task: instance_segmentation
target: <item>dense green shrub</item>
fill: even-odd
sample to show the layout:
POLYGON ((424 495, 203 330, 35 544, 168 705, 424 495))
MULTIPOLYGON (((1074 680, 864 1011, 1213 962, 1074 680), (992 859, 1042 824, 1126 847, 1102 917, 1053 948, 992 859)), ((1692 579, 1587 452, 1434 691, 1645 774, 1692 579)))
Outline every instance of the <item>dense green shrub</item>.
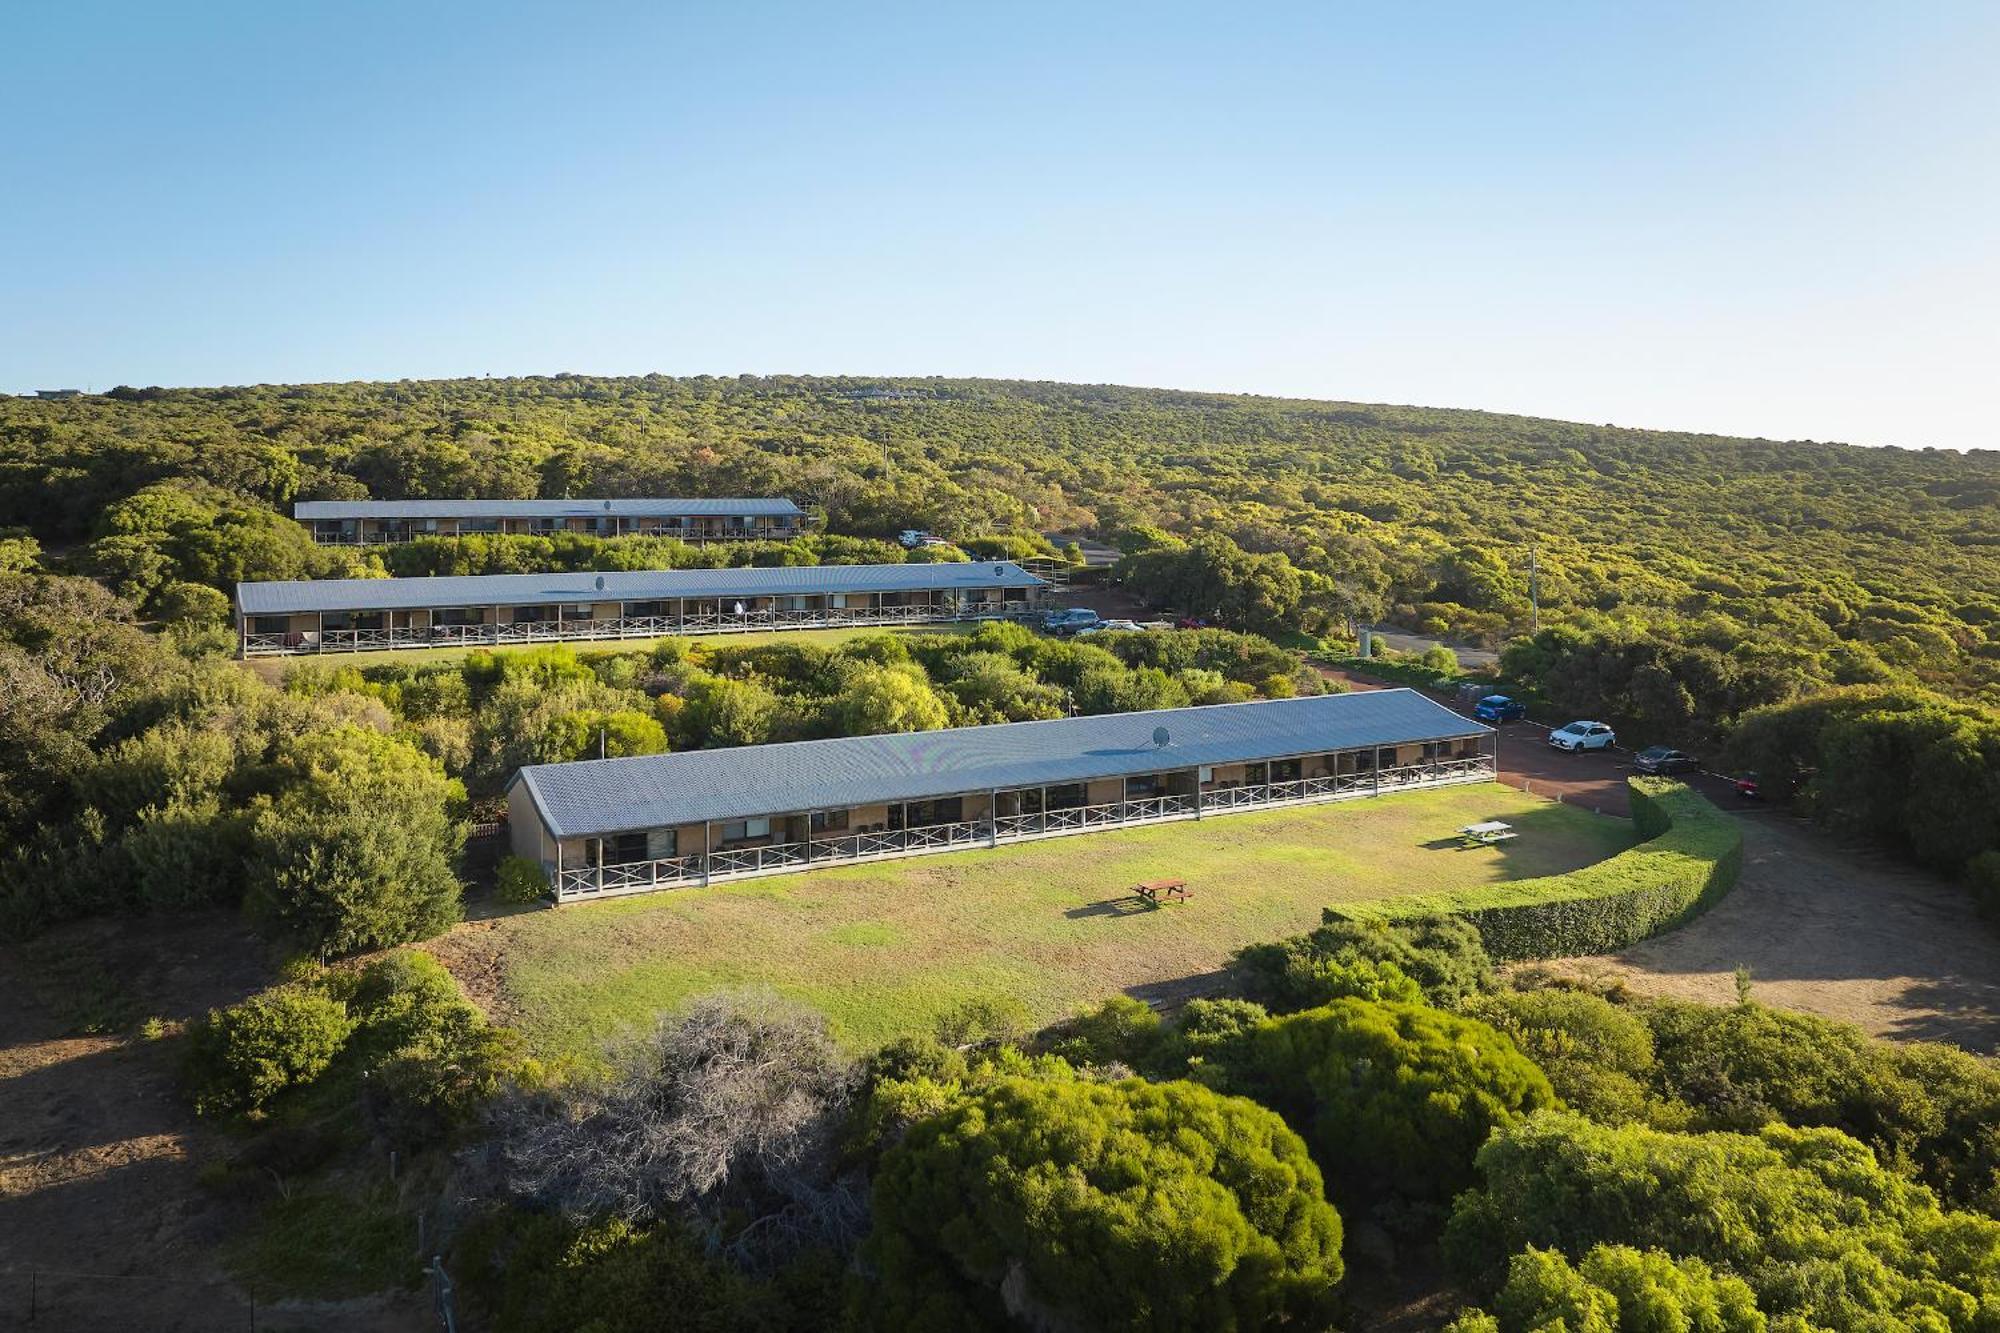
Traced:
POLYGON ((1472 1180, 1473 1155, 1493 1130, 1558 1101, 1547 1079, 1506 1036, 1484 1023, 1424 1006, 1348 999, 1260 1024, 1244 1040, 1217 1049, 1207 1065, 1229 1087, 1276 1109, 1309 1138, 1337 1196, 1365 1195, 1441 1204, 1472 1180))
POLYGON ((1159 1015, 1145 1002, 1129 996, 1116 996, 1052 1029, 1045 1040, 1049 1052, 1075 1065, 1085 1066, 1121 1063, 1136 1069, 1148 1068, 1166 1033, 1159 1015))
POLYGON ((1837 1128, 1870 1145, 1884 1165, 1929 1185, 1948 1201, 2000 1214, 2000 1065, 1953 1048, 1931 1044, 1896 1044, 1873 1039, 1851 1025, 1752 1004, 1721 1007, 1657 1000, 1634 1009, 1650 1030, 1658 1057, 1654 1081, 1661 1094, 1687 1105, 1701 1128, 1751 1130, 1772 1122, 1837 1128))
POLYGON ((1745 714, 1730 734, 1729 761, 1768 777, 1774 797, 1797 793, 1800 805, 1818 821, 1839 830, 1871 837, 1946 873, 1958 873, 1983 852, 2000 851, 2000 713, 1921 689, 1860 688, 1828 692, 1745 714))
POLYGON ((1511 991, 1471 998, 1462 1010, 1504 1032, 1542 1069, 1565 1104, 1602 1123, 1644 1122, 1663 1127, 1681 1127, 1689 1117, 1687 1109, 1655 1091, 1661 1077, 1652 1035, 1643 1019, 1631 1010, 1578 990, 1554 989, 1511 991))
POLYGON ((1310 1007, 1341 997, 1405 1000, 1424 999, 1449 1008, 1491 984, 1491 962, 1477 930, 1461 920, 1443 916, 1399 921, 1348 921, 1329 910, 1324 923, 1312 932, 1241 949, 1234 959, 1237 982, 1248 995, 1278 1012, 1310 1007))
POLYGON ((1718 1274, 1699 1259, 1677 1259, 1657 1251, 1642 1251, 1626 1246, 1596 1246, 1575 1267, 1558 1251, 1530 1248, 1512 1259, 1506 1282, 1495 1299, 1495 1316, 1471 1311, 1450 1324, 1446 1333, 1669 1333, 1763 1333, 1768 1323, 1758 1310, 1753 1292, 1739 1277, 1718 1274))
POLYGON ((423 754, 403 742, 352 726, 300 737, 281 752, 278 767, 285 788, 254 818, 249 841, 251 906, 310 949, 330 954, 344 954, 426 938, 458 919, 460 888, 452 866, 466 836, 454 810, 464 791, 423 754))
POLYGON ((1619 855, 1563 875, 1518 880, 1464 891, 1414 896, 1342 909, 1342 915, 1358 920, 1400 920, 1415 916, 1454 915, 1474 924, 1494 958, 1514 960, 1612 952, 1681 923, 1712 905, 1731 889, 1741 868, 1742 836, 1738 823, 1684 785, 1659 778, 1629 778, 1634 822, 1649 840, 1619 855))
POLYGON ((1340 1217, 1323 1199, 1320 1175, 1299 1139, 1263 1107, 1186 1083, 1088 1083, 1006 1079, 917 1124, 884 1159, 875 1187, 875 1229, 868 1252, 881 1277, 880 1323, 910 1329, 1004 1327, 1003 1310, 1020 1322, 1111 1329, 1249 1330, 1321 1310, 1342 1273, 1340 1217))
POLYGON ((348 1038, 354 1026, 343 1003, 307 986, 288 986, 263 992, 227 1009, 214 1010, 191 1030, 185 1070, 196 1112, 206 1115, 258 1110, 279 1093, 311 1082, 327 1069, 348 1038))
POLYGON ((1865 1146, 1835 1130, 1768 1126, 1755 1136, 1727 1133, 1685 1135, 1632 1126, 1607 1128, 1567 1113, 1547 1113, 1501 1129, 1477 1156, 1482 1185, 1459 1198, 1446 1236, 1446 1253, 1460 1273, 1478 1283, 1497 1283, 1511 1256, 1532 1245, 1575 1258, 1600 1245, 1623 1245, 1697 1259, 1743 1277, 1768 1315, 1800 1315, 1810 1326, 1836 1329, 1921 1328, 1984 1330, 2000 1307, 2000 1220, 1941 1211, 1931 1192, 1883 1170, 1865 1146))
POLYGON ((502 902, 513 904, 532 904, 546 899, 549 894, 548 876, 540 863, 529 858, 510 855, 502 858, 497 869, 496 896, 502 902))

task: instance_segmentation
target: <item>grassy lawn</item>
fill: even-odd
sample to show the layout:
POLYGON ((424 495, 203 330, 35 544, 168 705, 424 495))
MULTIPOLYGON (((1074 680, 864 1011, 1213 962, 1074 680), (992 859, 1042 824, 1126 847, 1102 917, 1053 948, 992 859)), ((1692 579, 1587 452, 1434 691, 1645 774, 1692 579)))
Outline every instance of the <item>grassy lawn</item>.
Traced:
POLYGON ((1166 987, 1218 969, 1236 947, 1317 925, 1322 905, 1449 889, 1566 871, 1611 856, 1636 840, 1628 823, 1535 798, 1497 783, 1069 837, 993 850, 931 856, 525 913, 467 927, 435 943, 435 950, 518 1027, 538 1053, 587 1055, 610 1033, 713 989, 763 985, 826 1012, 842 1039, 860 1048, 931 1027, 937 1017, 970 997, 1013 997, 1040 1023, 1121 991, 1166 987), (1124 892, 1135 880, 1185 877, 1194 896, 1189 903, 1137 909, 1124 892), (1515 824, 1522 836, 1497 848, 1462 849, 1451 831, 1493 817, 1515 824))
MULTIPOLYGON (((946 634, 970 634, 978 628, 978 622, 946 622, 907 626, 875 626, 814 630, 783 630, 695 634, 650 638, 561 641, 580 654, 594 652, 645 652, 670 638, 682 638, 712 645, 758 645, 774 643, 793 643, 832 646, 855 638, 875 635, 946 634)), ((409 663, 457 661, 481 645, 249 658, 244 664, 275 681, 281 680, 286 666, 296 661, 318 661, 363 667, 396 662, 409 663)), ((516 644, 492 650, 498 655, 549 646, 540 642, 532 644, 516 644)))

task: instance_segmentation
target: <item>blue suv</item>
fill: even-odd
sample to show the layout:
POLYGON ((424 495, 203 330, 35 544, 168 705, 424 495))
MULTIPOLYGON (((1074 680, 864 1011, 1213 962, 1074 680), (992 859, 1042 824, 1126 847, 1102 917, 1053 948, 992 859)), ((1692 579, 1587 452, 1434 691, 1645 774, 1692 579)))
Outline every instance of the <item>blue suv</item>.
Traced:
POLYGON ((1525 704, 1502 694, 1491 694, 1479 700, 1473 710, 1474 717, 1480 721, 1501 722, 1522 718, 1528 712, 1525 704))

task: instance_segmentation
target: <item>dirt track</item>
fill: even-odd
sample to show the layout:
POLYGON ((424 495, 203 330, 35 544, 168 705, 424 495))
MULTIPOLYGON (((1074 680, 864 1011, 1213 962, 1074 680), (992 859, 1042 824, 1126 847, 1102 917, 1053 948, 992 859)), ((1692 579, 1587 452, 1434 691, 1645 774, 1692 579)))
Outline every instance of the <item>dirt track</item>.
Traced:
MULTIPOLYGON (((0 949, 0 1328, 174 1331, 249 1328, 252 1294, 232 1283, 217 1263, 216 1243, 241 1218, 197 1181, 200 1163, 224 1151, 221 1132, 193 1119, 177 1081, 178 1040, 148 1041, 130 1031, 140 1018, 155 1016, 175 1025, 270 983, 263 948, 234 916, 105 920, 63 928, 25 948, 0 949), (70 1035, 77 1001, 99 990, 115 997, 121 1035, 70 1035), (101 960, 103 967, 80 974, 67 970, 72 959, 101 960)), ((399 1296, 378 1302, 257 1304, 257 1327, 390 1333, 426 1327, 415 1298, 399 1296)))
MULTIPOLYGON (((1908 1040, 1946 1040, 1981 1052, 2000 1053, 2000 932, 1977 916, 1961 888, 1870 848, 1845 846, 1780 811, 1744 802, 1720 779, 1697 774, 1694 785, 1745 824, 1745 872, 1730 898, 1695 922, 1615 956, 1563 960, 1557 965, 1596 976, 1617 976, 1637 992, 1724 1003, 1735 1000, 1735 968, 1750 968, 1755 997, 1764 1003, 1854 1022, 1873 1034, 1908 1040)), ((1499 751, 1502 781, 1612 814, 1629 814, 1624 778, 1631 770, 1626 753, 1565 754, 1548 748, 1543 730, 1526 722, 1502 727, 1499 751)), ((1365 677, 1329 672, 1356 688, 1380 688, 1365 677)))

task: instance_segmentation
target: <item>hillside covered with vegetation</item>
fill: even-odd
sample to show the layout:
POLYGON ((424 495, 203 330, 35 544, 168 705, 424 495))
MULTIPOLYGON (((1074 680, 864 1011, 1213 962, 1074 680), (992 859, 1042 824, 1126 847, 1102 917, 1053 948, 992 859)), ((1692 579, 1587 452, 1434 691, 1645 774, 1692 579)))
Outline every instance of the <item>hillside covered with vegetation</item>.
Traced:
POLYGON ((263 1291, 326 1301, 417 1286, 419 1252, 446 1254, 470 1316, 497 1330, 1078 1328, 1350 1328, 1414 1300, 1463 1333, 1545 1330, 1991 1330, 2000 1326, 2000 1071, 1990 1059, 1764 1008, 1743 971, 1735 1006, 1695 1006, 1493 965, 1637 940, 1726 892, 1743 854, 1736 823, 1676 783, 1639 784, 1640 848, 1576 871, 1348 914, 1237 950, 1207 995, 1165 1015, 1123 996, 1040 1029, 998 983, 912 1036, 857 1050, 819 1013, 755 987, 703 995, 598 1049, 554 1056, 470 1000, 438 959, 472 880, 496 914, 546 892, 534 862, 469 865, 467 838, 521 764, 1277 697, 1338 687, 1301 652, 1377 617, 1497 644, 1508 688, 1759 769, 1772 796, 1964 878, 2000 902, 2000 458, 1653 433, 1458 412, 992 381, 564 378, 157 391, 0 406, 0 940, 59 931, 75 917, 247 912, 285 965, 186 1026, 148 1025, 173 1050, 189 1112, 218 1127, 200 1187, 234 1203, 230 1272, 263 1291), (903 527, 932 528, 977 555, 1054 554, 1050 535, 1111 541, 1128 591, 1215 627, 1062 641, 1017 625, 301 660, 272 675, 231 660, 227 589, 238 579, 895 559, 903 527), (817 510, 817 531, 795 543, 691 547, 657 538, 463 538, 365 552, 318 547, 286 514, 296 498, 788 494, 817 510), (1534 551, 1543 628, 1531 633, 1529 550, 1534 551))
MULTIPOLYGON (((298 498, 782 494, 821 507, 833 532, 884 537, 916 525, 953 537, 1056 531, 1120 538, 1152 527, 1185 539, 1213 533, 1253 556, 1284 556, 1279 614, 1319 620, 1394 614, 1418 627, 1498 637, 1529 623, 1529 546, 1535 546, 1544 614, 1614 636, 1643 633, 1727 658, 1762 703, 1809 684, 1914 683, 1993 698, 2000 663, 2000 453, 1911 452, 1644 431, 1469 412, 995 380, 548 378, 173 390, 127 389, 58 403, 0 399, 0 524, 28 528, 43 544, 70 545, 133 529, 107 521, 117 503, 159 481, 195 478, 219 488, 210 502, 281 509, 298 498)), ((225 558, 190 568, 197 581, 235 573, 225 558)))

